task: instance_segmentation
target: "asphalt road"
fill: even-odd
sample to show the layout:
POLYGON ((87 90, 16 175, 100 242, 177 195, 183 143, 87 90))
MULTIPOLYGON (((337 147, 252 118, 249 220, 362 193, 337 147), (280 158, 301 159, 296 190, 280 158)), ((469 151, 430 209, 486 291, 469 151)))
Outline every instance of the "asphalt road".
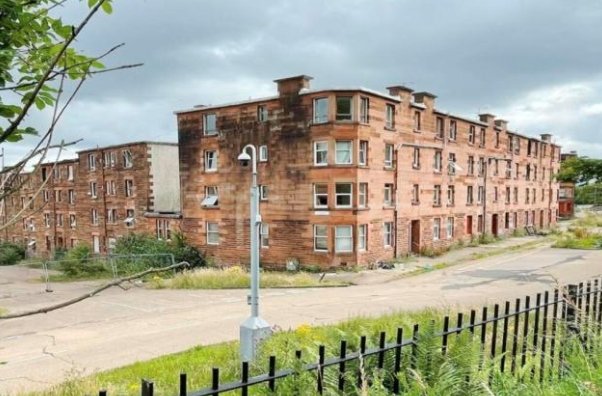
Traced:
MULTIPOLYGON (((111 368, 183 350, 193 346, 238 338, 238 327, 248 314, 245 290, 190 291, 182 290, 151 290, 135 287, 126 291, 115 289, 59 311, 20 319, 0 321, 0 395, 13 394, 23 390, 39 389, 61 381, 74 373, 82 374, 111 368)), ((262 316, 272 324, 286 329, 300 325, 330 323, 359 315, 373 315, 402 310, 412 310, 428 307, 456 307, 469 308, 535 293, 553 288, 557 281, 564 283, 583 281, 602 274, 602 251, 561 250, 544 247, 490 258, 416 276, 377 284, 368 284, 344 288, 267 290, 262 292, 262 316)), ((22 281, 36 274, 24 274, 22 269, 0 267, 0 306, 17 311, 40 307, 72 297, 92 288, 95 283, 59 284, 54 286, 54 293, 44 293, 42 285, 22 281)))

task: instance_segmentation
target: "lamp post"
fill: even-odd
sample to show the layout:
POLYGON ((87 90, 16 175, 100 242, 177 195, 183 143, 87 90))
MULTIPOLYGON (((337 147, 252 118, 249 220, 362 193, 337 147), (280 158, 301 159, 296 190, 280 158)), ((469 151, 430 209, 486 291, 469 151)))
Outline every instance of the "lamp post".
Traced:
POLYGON ((250 268, 251 272, 250 293, 247 300, 251 308, 251 316, 244 321, 240 327, 240 353, 243 361, 252 361, 255 357, 259 343, 271 335, 271 328, 269 324, 259 316, 259 232, 261 224, 261 216, 259 210, 259 189, 257 183, 257 152, 255 146, 248 144, 242 150, 238 158, 241 165, 246 167, 251 162, 252 180, 250 191, 250 268))

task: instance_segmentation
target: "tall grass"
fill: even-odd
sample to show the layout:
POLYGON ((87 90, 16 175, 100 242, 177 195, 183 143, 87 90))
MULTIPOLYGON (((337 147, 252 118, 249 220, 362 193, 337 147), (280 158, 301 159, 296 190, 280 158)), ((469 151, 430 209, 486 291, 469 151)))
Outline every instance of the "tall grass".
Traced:
MULTIPOLYGON (((219 269, 199 269, 180 273, 171 278, 164 279, 159 277, 153 278, 148 285, 152 288, 163 289, 231 289, 248 288, 250 285, 250 275, 246 270, 240 267, 234 266, 223 270, 219 269)), ((295 273, 269 272, 262 272, 260 275, 260 284, 262 288, 328 287, 329 286, 344 286, 349 284, 348 282, 325 280, 320 280, 319 276, 303 272, 295 273)))
MULTIPOLYGON (((301 364, 317 361, 317 345, 324 345, 329 356, 338 354, 340 340, 347 340, 349 352, 359 350, 360 335, 368 336, 368 348, 377 345, 380 332, 385 330, 388 342, 393 341, 397 328, 403 327, 407 338, 414 323, 419 323, 421 327, 415 358, 412 358, 410 346, 403 349, 401 371, 393 376, 393 353, 386 353, 383 370, 377 368, 377 356, 365 357, 357 361, 347 363, 344 395, 389 395, 394 378, 399 379, 403 395, 453 395, 602 395, 602 337, 594 326, 588 334, 588 348, 584 348, 577 336, 557 341, 555 357, 550 354, 550 341, 543 361, 550 371, 543 379, 539 377, 541 358, 532 347, 525 348, 525 365, 520 364, 523 341, 533 339, 534 334, 530 332, 525 338, 520 330, 517 341, 516 371, 511 375, 511 353, 506 354, 506 369, 504 373, 499 370, 501 353, 490 359, 491 332, 486 332, 485 347, 481 344, 480 329, 476 328, 474 334, 467 330, 450 338, 446 355, 441 351, 441 337, 436 334, 441 327, 442 312, 428 310, 410 314, 400 313, 374 318, 355 318, 336 325, 313 327, 306 325, 276 334, 263 344, 258 360, 251 368, 251 375, 267 372, 267 356, 277 355, 277 368, 293 368, 299 374, 277 381, 277 395, 316 395, 316 374, 301 371, 301 364), (302 360, 295 357, 295 350, 301 350, 302 360), (558 359, 561 349, 564 356, 563 365, 558 359), (562 378, 557 374, 564 371, 562 378)), ((138 395, 140 378, 151 378, 160 394, 177 394, 178 372, 188 372, 189 390, 207 387, 211 382, 211 367, 220 367, 221 382, 238 380, 241 376, 237 341, 203 347, 139 363, 80 379, 75 377, 66 383, 41 394, 48 396, 94 394, 101 388, 107 388, 110 395, 138 395)), ((337 395, 338 370, 336 366, 324 370, 325 395, 337 395)), ((256 386, 249 391, 253 395, 271 394, 266 386, 256 386)), ((509 334, 513 334, 513 321, 509 327, 509 334)), ((558 337, 564 335, 559 325, 558 337)), ((509 338, 509 347, 513 339, 509 338)))

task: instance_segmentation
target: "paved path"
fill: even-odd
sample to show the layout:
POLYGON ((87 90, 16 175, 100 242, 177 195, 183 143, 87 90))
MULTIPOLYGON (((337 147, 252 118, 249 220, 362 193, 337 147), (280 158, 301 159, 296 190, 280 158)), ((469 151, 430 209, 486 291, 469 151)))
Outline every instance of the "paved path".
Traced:
MULTIPOLYGON (((245 290, 194 291, 178 290, 151 290, 133 288, 127 291, 116 289, 62 310, 43 315, 0 322, 0 395, 13 394, 20 390, 38 389, 60 381, 71 372, 86 373, 102 370, 183 350, 195 345, 237 339, 239 325, 248 314, 245 290)), ((602 251, 561 250, 542 247, 531 250, 512 253, 471 262, 413 277, 345 288, 265 290, 262 294, 262 315, 271 323, 285 329, 303 324, 331 323, 358 315, 375 315, 400 310, 412 310, 427 307, 479 306, 545 290, 552 287, 557 279, 563 282, 577 282, 602 274, 602 251)), ((63 284, 55 285, 53 293, 43 293, 39 284, 20 284, 16 281, 23 276, 0 267, 0 306, 14 310, 28 309, 63 300, 91 288, 91 283, 63 284)))

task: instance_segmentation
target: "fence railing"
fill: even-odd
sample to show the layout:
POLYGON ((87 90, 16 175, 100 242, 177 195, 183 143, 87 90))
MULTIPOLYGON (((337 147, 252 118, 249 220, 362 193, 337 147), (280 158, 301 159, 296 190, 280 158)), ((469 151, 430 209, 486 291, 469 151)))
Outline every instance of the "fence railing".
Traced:
MULTIPOLYGON (((481 367, 487 358, 501 374, 509 371, 513 376, 531 360, 538 363, 531 366, 531 380, 542 382, 562 376, 566 370, 563 344, 570 338, 578 339, 586 350, 593 347, 592 342, 593 335, 599 336, 602 326, 602 281, 595 279, 575 285, 569 285, 561 290, 557 289, 536 294, 534 302, 529 296, 489 307, 485 306, 478 312, 472 309, 467 319, 462 312, 457 314, 454 326, 449 316, 443 317, 441 331, 430 331, 430 336, 438 340, 437 350, 429 352, 444 357, 448 354, 452 338, 466 333, 479 344, 481 352, 481 367)), ((261 387, 273 392, 278 390, 278 381, 305 373, 313 373, 316 393, 323 394, 326 384, 344 392, 347 388, 352 369, 359 388, 369 379, 355 367, 350 368, 349 364, 372 359, 376 360, 374 367, 380 370, 388 370, 390 392, 397 395, 402 392, 399 374, 405 366, 416 369, 423 330, 415 323, 408 338, 404 338, 404 328, 398 328, 393 342, 387 342, 387 333, 380 332, 377 345, 368 348, 366 335, 360 337, 358 351, 349 351, 347 340, 341 340, 336 356, 327 357, 325 345, 318 346, 317 362, 302 364, 302 350, 295 351, 295 357, 300 364, 277 370, 277 356, 269 356, 267 363, 268 371, 251 377, 249 362, 241 362, 241 378, 237 381, 221 383, 219 368, 213 368, 211 386, 189 393, 187 373, 179 373, 179 396, 209 396, 240 390, 240 395, 247 395, 250 390, 261 387), (336 380, 325 382, 326 370, 336 370, 336 380)), ((154 382, 142 379, 140 391, 141 396, 153 396, 155 389, 154 382)), ((99 396, 108 396, 107 391, 101 390, 99 396)))

